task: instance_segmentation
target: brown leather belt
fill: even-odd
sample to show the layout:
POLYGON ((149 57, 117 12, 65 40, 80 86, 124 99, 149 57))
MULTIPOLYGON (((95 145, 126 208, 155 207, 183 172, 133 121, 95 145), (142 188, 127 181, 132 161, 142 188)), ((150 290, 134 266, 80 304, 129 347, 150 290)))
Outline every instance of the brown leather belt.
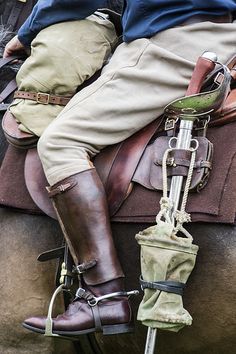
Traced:
POLYGON ((70 97, 58 96, 40 92, 33 92, 19 91, 15 91, 14 96, 14 98, 21 99, 26 99, 35 101, 38 103, 46 105, 48 104, 52 104, 65 106, 70 100, 72 97, 73 96, 70 97))
POLYGON ((222 15, 195 15, 186 20, 182 23, 181 22, 180 26, 184 26, 193 24, 201 22, 205 22, 222 23, 231 23, 233 20, 232 14, 229 11, 229 13, 222 15))

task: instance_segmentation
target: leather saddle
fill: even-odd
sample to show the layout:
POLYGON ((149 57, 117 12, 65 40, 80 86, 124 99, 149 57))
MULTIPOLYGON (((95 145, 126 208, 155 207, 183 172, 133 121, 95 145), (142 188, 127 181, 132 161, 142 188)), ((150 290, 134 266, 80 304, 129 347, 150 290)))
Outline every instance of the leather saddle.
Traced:
MULTIPOLYGON (((162 117, 156 120, 123 142, 106 148, 97 156, 93 162, 105 187, 108 197, 108 203, 110 207, 110 216, 114 215, 130 192, 131 190, 131 180, 135 170, 144 151, 153 136, 157 133, 161 126, 162 121, 162 117)), ((38 137, 27 133, 21 132, 15 119, 11 113, 7 111, 4 116, 2 122, 2 128, 7 139, 10 144, 20 150, 27 150, 24 169, 25 179, 26 186, 31 197, 35 203, 43 212, 52 217, 56 218, 51 202, 47 195, 46 189, 47 183, 37 152, 36 148, 38 137)))
MULTIPOLYGON (((154 165, 152 150, 156 149, 155 145, 159 135, 163 133, 163 125, 164 117, 163 115, 141 130, 121 143, 109 147, 103 150, 94 160, 94 164, 97 169, 106 190, 111 217, 114 217, 126 199, 131 193, 134 182, 141 184, 143 187, 156 190, 155 186, 150 187, 150 166, 154 165)), ((14 117, 7 111, 2 122, 3 129, 8 140, 11 144, 22 149, 28 149, 25 161, 25 166, 24 171, 26 187, 31 197, 35 203, 43 212, 52 217, 56 218, 55 214, 45 188, 47 184, 41 164, 35 147, 37 143, 37 137, 20 131, 14 117)), ((236 110, 236 89, 232 88, 223 106, 219 108, 212 116, 213 118, 209 125, 215 127, 236 121, 235 108, 236 110)), ((234 76, 234 68, 236 61, 236 56, 228 63, 228 67, 234 76)))

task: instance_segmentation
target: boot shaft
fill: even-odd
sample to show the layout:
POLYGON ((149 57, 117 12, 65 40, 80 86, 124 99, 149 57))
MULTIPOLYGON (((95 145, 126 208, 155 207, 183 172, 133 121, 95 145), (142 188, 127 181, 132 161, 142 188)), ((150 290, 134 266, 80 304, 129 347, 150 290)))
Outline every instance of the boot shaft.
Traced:
POLYGON ((107 282, 124 276, 117 256, 112 237, 107 204, 105 192, 101 181, 95 169, 91 169, 72 176, 58 183, 54 186, 49 188, 49 196, 52 197, 54 206, 56 210, 61 227, 75 262, 78 267, 79 272, 83 274, 83 279, 87 285, 95 285, 107 282))

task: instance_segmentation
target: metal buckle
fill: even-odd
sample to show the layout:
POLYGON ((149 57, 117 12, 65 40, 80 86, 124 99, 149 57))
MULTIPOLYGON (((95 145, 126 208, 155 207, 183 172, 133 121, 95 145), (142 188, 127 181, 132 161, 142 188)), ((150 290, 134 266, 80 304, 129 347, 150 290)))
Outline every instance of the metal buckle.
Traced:
POLYGON ((49 104, 50 96, 50 95, 46 93, 38 92, 36 95, 36 102, 42 104, 46 105, 49 104), (46 101, 44 100, 45 98, 46 100, 46 101))
POLYGON ((97 263, 97 262, 95 259, 87 262, 85 262, 76 266, 75 268, 78 274, 82 274, 86 272, 88 270, 94 267, 97 263))
POLYGON ((59 282, 60 284, 64 284, 65 286, 65 278, 66 276, 69 277, 73 278, 74 276, 74 274, 66 268, 66 264, 64 261, 61 266, 61 270, 59 282))
POLYGON ((172 118, 168 117, 165 122, 165 128, 164 126, 165 131, 172 130, 174 129, 176 122, 177 124, 178 118, 172 118))
POLYGON ((85 289, 81 288, 78 288, 75 295, 75 298, 84 298, 84 296, 86 293, 85 289))
POLYGON ((82 264, 80 264, 75 267, 75 268, 78 274, 83 274, 85 272, 84 265, 82 264))
POLYGON ((207 118, 197 119, 196 121, 196 125, 194 126, 194 130, 197 131, 201 131, 201 130, 205 133, 208 126, 208 124, 210 120, 210 116, 209 115, 205 117, 207 118))
POLYGON ((119 296, 128 296, 128 297, 132 295, 138 295, 139 293, 139 291, 138 290, 134 290, 132 291, 127 291, 129 292, 124 291, 120 291, 108 294, 102 296, 96 297, 95 296, 90 299, 87 300, 88 305, 91 307, 93 307, 97 305, 98 303, 99 302, 105 299, 107 299, 119 296))

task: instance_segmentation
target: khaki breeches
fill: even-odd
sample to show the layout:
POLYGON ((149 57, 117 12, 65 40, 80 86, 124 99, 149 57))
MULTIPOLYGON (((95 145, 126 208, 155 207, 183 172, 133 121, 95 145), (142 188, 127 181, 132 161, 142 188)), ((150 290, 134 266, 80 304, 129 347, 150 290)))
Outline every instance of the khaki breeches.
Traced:
POLYGON ((69 176, 88 169, 92 167, 90 159, 106 146, 117 143, 125 139, 152 121, 162 113, 164 107, 171 101, 185 94, 196 60, 205 51, 214 51, 218 56, 218 60, 224 63, 236 52, 236 23, 218 24, 205 22, 182 27, 177 27, 162 32, 149 39, 138 39, 130 43, 123 43, 118 47, 109 63, 104 68, 101 76, 97 81, 74 96, 69 103, 45 131, 39 141, 38 150, 49 184, 52 185, 69 176))

